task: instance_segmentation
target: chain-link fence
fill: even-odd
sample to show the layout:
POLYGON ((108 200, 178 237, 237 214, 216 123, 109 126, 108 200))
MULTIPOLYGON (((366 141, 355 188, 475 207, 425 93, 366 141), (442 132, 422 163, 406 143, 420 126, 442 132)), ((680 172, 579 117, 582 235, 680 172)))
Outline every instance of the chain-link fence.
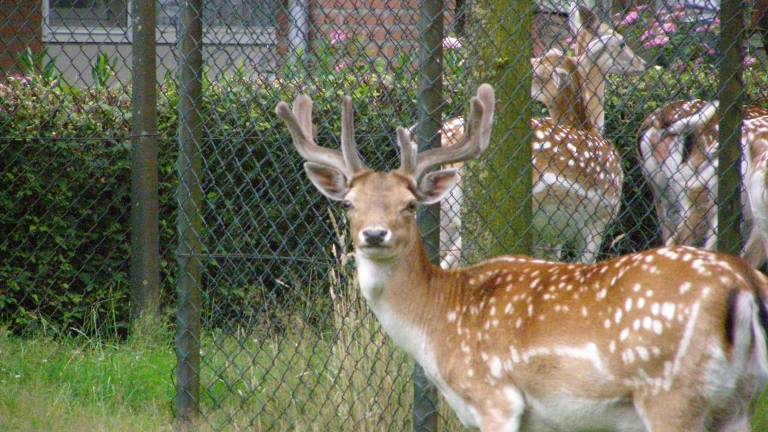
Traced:
MULTIPOLYGON (((132 175, 148 172, 131 148, 158 148, 157 232, 160 303, 166 310, 177 298, 177 417, 210 430, 434 430, 456 430, 461 427, 414 366, 382 333, 358 293, 343 213, 310 185, 286 128, 273 113, 275 105, 304 92, 312 97, 316 140, 322 146, 339 147, 342 94, 352 95, 359 148, 368 166, 382 170, 396 167, 395 126, 413 127, 421 148, 450 144, 461 137, 468 99, 481 81, 493 83, 498 96, 497 118, 491 147, 482 157, 461 167, 461 182, 441 204, 420 212, 420 224, 435 264, 451 269, 504 253, 528 253, 549 259, 590 262, 665 244, 677 243, 736 251, 748 242, 748 257, 760 266, 763 253, 760 166, 766 148, 756 137, 768 126, 766 57, 762 42, 768 30, 765 2, 741 2, 729 21, 718 0, 584 1, 539 0, 530 2, 403 0, 159 0, 151 16, 137 1, 48 0, 11 2, 0 11, 0 68, 0 172, 4 186, 0 194, 0 307, 3 323, 20 332, 50 327, 123 335, 128 331, 132 242, 151 258, 153 233, 143 250, 131 239, 132 175), (137 46, 135 38, 154 35, 157 47, 137 46), (157 96, 132 90, 157 81, 157 96), (743 144, 735 131, 744 105, 743 144), (149 129, 137 129, 137 117, 148 121, 149 129)), ((152 225, 152 211, 134 217, 134 235, 152 225)))

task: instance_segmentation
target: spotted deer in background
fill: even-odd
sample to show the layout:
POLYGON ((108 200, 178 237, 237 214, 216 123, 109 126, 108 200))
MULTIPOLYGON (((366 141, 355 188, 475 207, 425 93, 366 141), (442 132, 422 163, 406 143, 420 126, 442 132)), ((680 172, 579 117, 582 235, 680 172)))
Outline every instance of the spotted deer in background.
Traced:
MULTIPOLYGON (((667 245, 678 244, 701 246, 707 249, 714 249, 717 241, 717 176, 718 124, 717 103, 700 100, 672 102, 650 114, 640 127, 638 148, 642 164, 642 171, 654 194, 654 202, 663 240, 667 245)), ((743 202, 746 222, 751 227, 743 255, 751 265, 758 266, 764 262, 768 243, 768 181, 767 173, 768 155, 768 110, 755 107, 747 107, 744 111, 741 142, 742 150, 743 202)))
POLYGON ((438 202, 460 178, 455 167, 429 172, 430 168, 474 159, 488 148, 496 100, 491 86, 483 84, 471 100, 467 131, 455 145, 418 152, 407 129, 396 130, 402 158, 399 169, 380 173, 367 168, 356 151, 351 100, 345 97, 342 109, 341 152, 318 146, 313 140, 310 98, 297 96, 292 109, 282 101, 275 110, 288 127, 297 151, 306 159, 305 170, 312 183, 328 198, 344 203, 355 254, 357 280, 364 298, 385 332, 421 365, 464 425, 490 432, 603 429, 626 431, 700 432, 706 430, 748 430, 753 402, 768 382, 768 353, 766 349, 768 318, 765 301, 768 279, 736 257, 680 246, 647 251, 590 265, 555 263, 519 256, 501 256, 464 269, 444 270, 430 263, 416 223, 417 206, 438 202))
POLYGON ((608 74, 626 75, 643 72, 646 67, 645 61, 632 50, 625 42, 624 37, 608 24, 600 20, 595 13, 587 7, 582 5, 578 6, 572 5, 569 17, 569 26, 574 38, 573 51, 574 56, 588 55, 591 61, 583 64, 582 73, 584 77, 583 97, 590 123, 595 126, 600 133, 604 133, 605 123, 605 94, 608 74), (595 44, 605 45, 608 49, 596 50, 595 44))
MULTIPOLYGON (((645 62, 626 45, 622 36, 597 18, 588 8, 574 8, 571 21, 579 45, 578 56, 570 58, 557 49, 550 50, 542 57, 531 59, 533 70, 531 96, 547 106, 551 117, 532 119, 533 205, 535 249, 536 256, 562 259, 564 249, 571 248, 577 261, 588 263, 596 260, 607 228, 619 213, 623 176, 619 155, 614 146, 600 134, 603 126, 605 89, 608 74, 633 74, 645 70, 645 62)), ((450 193, 441 207, 441 267, 454 268, 460 263, 462 245, 461 234, 461 206, 464 199, 460 182, 450 193)), ((444 123, 442 131, 442 146, 449 146, 463 135, 463 118, 457 117, 444 123)))

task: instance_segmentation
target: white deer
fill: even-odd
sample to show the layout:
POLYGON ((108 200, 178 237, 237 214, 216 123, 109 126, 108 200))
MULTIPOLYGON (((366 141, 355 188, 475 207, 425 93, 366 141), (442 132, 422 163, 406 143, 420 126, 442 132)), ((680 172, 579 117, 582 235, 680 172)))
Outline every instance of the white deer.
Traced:
MULTIPOLYGON (((633 74, 645 70, 645 62, 626 45, 622 36, 597 18, 588 8, 573 8, 571 24, 576 36, 579 55, 569 60, 559 50, 553 49, 541 57, 532 59, 533 72, 531 93, 533 98, 545 104, 551 116, 532 120, 533 200, 535 251, 537 256, 562 258, 561 252, 564 246, 571 246, 579 262, 592 262, 596 260, 607 228, 619 213, 623 176, 618 151, 601 134, 603 127, 606 78, 608 74, 633 74), (558 66, 562 73, 555 75, 558 66)), ((462 250, 461 228, 462 184, 457 184, 441 207, 441 266, 446 269, 458 266, 462 250)), ((458 141, 463 133, 463 118, 454 118, 443 124, 441 145, 448 146, 458 141)))
MULTIPOLYGON (((714 250, 717 240, 717 157, 719 132, 718 103, 696 100, 672 102, 658 109, 646 117, 640 129, 638 147, 644 175, 654 194, 654 202, 661 229, 662 238, 665 244, 687 244, 714 250)), ((768 184, 766 176, 766 161, 768 157, 768 110, 748 106, 744 111, 741 140, 744 212, 746 221, 751 227, 743 255, 751 265, 757 266, 763 264, 768 246, 768 184)))
POLYGON ((768 382, 768 353, 766 349, 768 318, 765 301, 768 279, 736 257, 680 246, 647 251, 590 265, 555 263, 518 256, 501 256, 461 270, 444 270, 430 263, 415 220, 418 205, 437 203, 460 178, 456 169, 444 169, 424 174, 432 167, 469 160, 481 154, 489 145, 495 102, 492 88, 484 83, 471 100, 467 131, 459 143, 418 153, 407 129, 399 128, 396 135, 401 151, 400 169, 378 173, 367 168, 358 155, 354 139, 351 99, 346 97, 343 104, 341 152, 318 146, 313 140, 310 98, 299 95, 291 108, 282 101, 275 110, 288 127, 297 150, 307 161, 304 166, 309 179, 325 196, 344 204, 354 245, 357 277, 361 292, 385 332, 422 366, 464 425, 486 432, 604 429, 624 431, 700 432, 706 430, 748 430, 755 399, 768 382))

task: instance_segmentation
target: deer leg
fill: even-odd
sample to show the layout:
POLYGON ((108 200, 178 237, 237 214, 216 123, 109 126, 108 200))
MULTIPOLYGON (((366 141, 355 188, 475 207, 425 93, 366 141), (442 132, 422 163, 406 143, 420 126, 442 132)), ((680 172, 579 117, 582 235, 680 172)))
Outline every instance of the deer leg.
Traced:
POLYGON ((511 420, 503 421, 496 420, 494 419, 483 422, 480 427, 480 432, 518 432, 520 429, 520 416, 518 415, 517 417, 511 420))
POLYGON ((673 221, 671 221, 668 212, 669 210, 665 200, 660 197, 655 200, 654 204, 659 225, 660 225, 661 235, 663 243, 666 245, 668 240, 672 238, 673 234, 673 221))
POLYGON ((725 423, 721 424, 718 430, 720 432, 751 432, 751 419, 749 415, 743 415, 736 418, 731 419, 725 423))
POLYGON ((648 432, 704 432, 706 423, 706 408, 700 399, 681 390, 652 395, 648 394, 636 395, 634 399, 635 409, 642 420, 648 432))
POLYGON ((718 222, 717 209, 718 208, 714 207, 709 210, 707 231, 705 239, 704 248, 708 250, 716 250, 717 242, 718 222))
POLYGON ((524 399, 520 391, 513 387, 509 386, 504 388, 498 393, 488 399, 487 404, 480 418, 480 428, 481 432, 519 432, 522 418, 525 407, 524 399))
POLYGON ((742 258, 746 260, 751 266, 756 268, 764 262, 766 258, 766 242, 763 233, 761 233, 758 226, 753 226, 750 232, 750 234, 742 253, 742 258))
POLYGON ((461 238, 461 212, 463 200, 463 192, 461 188, 461 184, 456 184, 450 191, 446 199, 441 203, 440 220, 440 248, 445 254, 441 260, 441 267, 445 269, 458 268, 461 260, 462 239, 461 238))
POLYGON ((677 206, 679 209, 679 213, 674 230, 674 234, 670 238, 665 245, 693 245, 695 242, 695 236, 696 228, 701 221, 696 217, 696 213, 691 198, 687 192, 684 192, 679 195, 679 202, 677 206))
POLYGON ((587 237, 584 240, 585 245, 579 258, 579 262, 584 263, 595 263, 600 251, 600 247, 602 243, 605 224, 600 223, 595 225, 585 233, 587 237))

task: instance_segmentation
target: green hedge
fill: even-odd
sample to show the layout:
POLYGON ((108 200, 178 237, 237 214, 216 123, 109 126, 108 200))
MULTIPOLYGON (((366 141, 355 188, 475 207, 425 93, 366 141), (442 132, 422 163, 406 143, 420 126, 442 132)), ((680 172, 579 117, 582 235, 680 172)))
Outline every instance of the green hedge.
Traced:
MULTIPOLYGON (((351 92, 355 101, 357 136, 363 155, 375 169, 396 164, 393 133, 396 124, 410 124, 416 117, 416 75, 406 67, 389 73, 363 65, 351 65, 347 74, 300 75, 268 82, 251 81, 241 73, 204 86, 204 218, 207 229, 201 234, 209 257, 204 260, 204 323, 213 327, 258 320, 281 323, 273 318, 298 310, 311 321, 328 310, 328 271, 336 235, 327 222, 328 211, 336 211, 305 181, 300 158, 291 147, 287 131, 272 112, 277 100, 291 100, 299 90, 312 95, 320 145, 336 146, 340 123, 340 95, 351 92)), ((40 77, 6 79, 0 83, 0 173, 0 322, 18 331, 45 324, 65 329, 125 332, 128 313, 130 154, 130 106, 127 88, 81 90, 40 77)), ((639 172, 636 157, 636 131, 646 114, 670 100, 715 95, 716 71, 700 67, 695 71, 652 70, 640 77, 612 81, 609 87, 606 122, 607 134, 621 150, 627 175, 625 210, 611 240, 615 240, 609 254, 645 248, 659 242, 650 197, 639 172)), ((172 307, 176 272, 175 249, 177 89, 170 79, 161 88, 159 113, 161 235, 163 305, 172 307)), ((766 88, 766 74, 751 70, 747 75, 751 100, 761 104, 759 89, 766 88)), ((464 107, 458 91, 450 100, 446 112, 461 113, 464 107)))
MULTIPOLYGON (((0 171, 3 183, 0 199, 0 321, 17 331, 49 323, 57 328, 124 332, 128 316, 130 153, 130 107, 127 88, 81 90, 39 77, 9 78, 0 83, 0 171)), ((289 308, 318 308, 317 301, 327 297, 327 271, 335 236, 327 223, 328 201, 307 187, 299 155, 291 147, 287 131, 272 112, 278 100, 292 100, 298 86, 277 82, 255 82, 236 75, 217 83, 205 82, 204 91, 204 218, 207 228, 201 235, 211 258, 204 259, 205 324, 224 325, 232 318, 272 313, 282 305, 289 308)), ((363 82, 341 76, 301 88, 314 98, 319 143, 335 146, 340 125, 339 96, 354 88, 358 137, 363 153, 375 167, 387 165, 397 156, 392 145, 393 121, 408 124, 415 116, 415 91, 387 76, 372 74, 363 82)), ((172 306, 175 274, 175 247, 177 90, 170 80, 161 90, 159 113, 161 237, 164 305, 172 306)))

